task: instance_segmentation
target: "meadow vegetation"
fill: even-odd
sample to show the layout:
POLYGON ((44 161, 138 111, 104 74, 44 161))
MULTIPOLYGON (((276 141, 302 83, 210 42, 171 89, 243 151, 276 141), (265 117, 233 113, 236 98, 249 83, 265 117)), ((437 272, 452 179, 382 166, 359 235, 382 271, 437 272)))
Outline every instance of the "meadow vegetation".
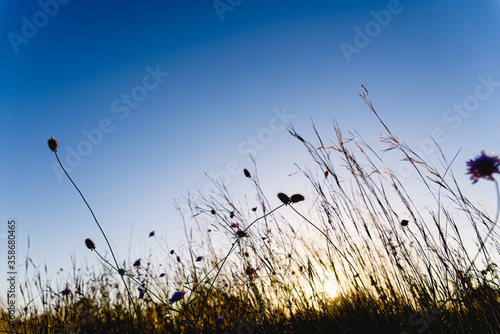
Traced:
MULTIPOLYGON (((500 333, 500 295, 498 261, 500 239, 495 227, 498 217, 491 217, 484 208, 470 200, 454 175, 454 170, 464 175, 467 166, 454 166, 454 158, 440 156, 441 166, 432 166, 397 137, 379 119, 386 132, 378 138, 386 153, 375 150, 357 134, 344 132, 334 124, 335 139, 327 142, 314 127, 316 138, 304 139, 291 125, 288 132, 309 152, 314 165, 298 169, 310 183, 309 193, 285 194, 278 189, 273 194, 263 193, 255 168, 249 167, 240 173, 254 189, 243 205, 224 184, 212 179, 218 191, 207 195, 190 195, 176 205, 186 231, 186 241, 176 249, 163 249, 161 264, 147 257, 131 263, 120 263, 107 245, 96 245, 89 239, 82 238, 90 252, 95 252, 100 265, 73 269, 73 280, 66 282, 44 281, 38 267, 26 260, 36 271, 34 275, 20 286, 24 304, 17 312, 16 322, 10 322, 4 310, 0 330, 12 333, 389 333, 500 333), (413 181, 421 186, 416 194, 382 159, 396 151, 414 171, 413 181), (416 198, 422 198, 421 189, 425 190, 425 203, 416 198)), ((467 168, 473 180, 498 185, 491 175, 498 172, 498 157, 482 157, 471 161, 467 168)), ((367 91, 359 93, 376 116, 367 91)), ((163 246, 153 230, 149 235, 151 241, 163 246)), ((57 142, 49 142, 50 149, 57 154, 57 142)))

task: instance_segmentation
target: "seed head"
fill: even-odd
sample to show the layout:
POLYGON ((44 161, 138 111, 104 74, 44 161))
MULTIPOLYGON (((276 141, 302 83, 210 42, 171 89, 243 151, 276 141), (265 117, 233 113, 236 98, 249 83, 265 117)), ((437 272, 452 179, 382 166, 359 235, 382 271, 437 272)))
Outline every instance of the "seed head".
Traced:
POLYGON ((295 194, 291 196, 290 201, 293 203, 297 203, 304 200, 305 199, 303 195, 299 194, 295 194))
POLYGON ((248 178, 251 178, 251 176, 250 172, 246 169, 244 169, 244 172, 243 170, 245 176, 248 178))
POLYGON ((203 256, 199 256, 196 258, 196 262, 200 262, 204 257, 203 256))
POLYGON ((155 231, 154 230, 150 232, 149 237, 153 237, 155 235, 155 231))
POLYGON ((93 250, 95 250, 95 245, 93 241, 91 239, 87 238, 85 241, 85 243, 88 249, 93 250))
POLYGON ((133 265, 135 267, 139 267, 141 264, 141 259, 139 259, 135 261, 133 265))
POLYGON ((48 145, 51 151, 56 152, 58 147, 58 144, 56 139, 52 136, 51 139, 48 140, 48 145))
POLYGON ((241 238, 244 237, 248 237, 248 235, 245 231, 241 230, 238 230, 236 233, 237 236, 241 238))
POLYGON ((407 226, 409 223, 409 221, 404 219, 404 220, 401 221, 401 225, 403 226, 407 226))
POLYGON ((66 296, 70 294, 71 292, 71 291, 69 288, 65 288, 65 289, 61 291, 61 294, 64 296, 66 296))
POLYGON ((282 193, 278 193, 278 195, 277 195, 279 199, 280 199, 282 203, 286 205, 290 203, 290 199, 286 194, 282 193))

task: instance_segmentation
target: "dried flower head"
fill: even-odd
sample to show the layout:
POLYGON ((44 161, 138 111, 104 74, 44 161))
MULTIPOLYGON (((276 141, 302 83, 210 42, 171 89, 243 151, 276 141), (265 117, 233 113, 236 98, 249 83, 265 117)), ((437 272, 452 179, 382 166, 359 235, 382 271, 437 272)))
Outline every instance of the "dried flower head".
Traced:
POLYGON ((155 235, 155 231, 154 230, 150 232, 149 237, 153 237, 155 235))
POLYGON ((401 221, 401 225, 403 226, 407 226, 409 223, 409 221, 404 219, 404 220, 401 221))
POLYGON ((278 193, 278 195, 277 195, 281 202, 286 205, 290 203, 290 199, 286 194, 282 193, 278 193))
POLYGON ((65 288, 65 289, 61 291, 61 294, 64 296, 66 296, 70 294, 71 292, 71 291, 69 288, 65 288))
POLYGON ((254 212, 258 211, 257 210, 257 207, 253 207, 251 210, 254 212))
POLYGON ((171 249, 170 254, 174 254, 175 252, 176 251, 172 250, 171 249))
POLYGON ((230 218, 234 218, 234 213, 232 210, 230 213, 230 218))
POLYGON ((58 148, 58 144, 56 139, 52 136, 51 139, 48 140, 48 145, 51 151, 56 152, 58 148))
POLYGON ((297 203, 304 200, 305 199, 303 195, 299 194, 295 194, 291 196, 290 201, 293 203, 297 203))
POLYGON ((139 288, 139 299, 143 299, 144 295, 145 295, 145 291, 141 288, 139 288))
POLYGON ((125 269, 121 268, 117 270, 119 271, 118 272, 121 276, 125 275, 125 271, 126 273, 125 269))
POLYGON ((211 212, 211 214, 215 215, 216 214, 216 210, 214 209, 212 209, 211 212))
POLYGON ((169 304, 171 304, 177 301, 178 301, 183 298, 186 292, 182 291, 176 291, 173 296, 169 299, 169 304))
POLYGON ((135 261, 133 265, 135 267, 139 267, 141 264, 141 259, 139 259, 135 261))
POLYGON ((256 270, 250 266, 247 266, 246 271, 245 269, 246 274, 250 276, 255 275, 256 275, 256 270))
POLYGON ((244 172, 243 170, 245 176, 248 178, 251 178, 251 176, 250 172, 246 169, 244 169, 244 172))
POLYGON ((486 156, 484 149, 481 153, 481 155, 467 162, 468 171, 466 174, 471 174, 471 180, 473 180, 473 184, 477 182, 480 178, 484 178, 490 180, 494 180, 492 174, 496 173, 500 173, 499 166, 500 168, 500 158, 493 156, 486 156))
POLYGON ((204 257, 203 256, 199 256, 196 258, 196 262, 200 262, 204 257))
POLYGON ((236 231, 236 235, 240 238, 244 237, 248 237, 248 235, 245 231, 238 229, 240 230, 236 231))
POLYGON ((161 273, 159 276, 160 278, 165 276, 166 274, 165 273, 161 273))
POLYGON ((88 249, 93 250, 95 250, 95 245, 93 241, 90 239, 88 237, 85 241, 85 245, 86 245, 88 249))

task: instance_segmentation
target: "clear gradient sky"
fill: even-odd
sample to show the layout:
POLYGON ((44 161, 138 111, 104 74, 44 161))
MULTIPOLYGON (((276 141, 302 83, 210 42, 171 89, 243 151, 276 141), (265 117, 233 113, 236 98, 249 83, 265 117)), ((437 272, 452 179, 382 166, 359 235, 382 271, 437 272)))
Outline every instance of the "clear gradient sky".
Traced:
MULTIPOLYGON (((247 155, 255 153, 261 181, 271 199, 278 191, 292 192, 308 184, 303 177, 284 178, 309 161, 303 146, 283 129, 289 119, 297 130, 311 138, 311 117, 326 137, 334 138, 331 121, 335 119, 343 129, 355 129, 366 138, 374 138, 384 130, 357 94, 361 84, 368 88, 377 111, 396 135, 423 152, 429 133, 437 133, 444 151, 451 156, 462 149, 454 170, 458 176, 466 161, 484 150, 500 152, 500 1, 409 1, 292 1, 235 0, 205 1, 91 1, 0 1, 0 105, 2 146, 0 216, 5 234, 9 217, 17 220, 18 263, 24 261, 30 236, 30 256, 36 264, 46 263, 50 271, 70 267, 70 254, 74 253, 79 262, 95 260, 82 241, 89 236, 104 250, 104 241, 77 192, 55 167, 55 158, 46 145, 51 135, 58 139, 60 158, 92 206, 121 259, 137 258, 156 246, 146 238, 152 229, 173 248, 182 240, 183 225, 171 202, 196 189, 205 189, 210 175, 240 171, 228 179, 229 190, 249 185, 241 174, 242 167, 251 167, 247 155)), ((480 181, 479 187, 493 196, 491 185, 480 181)), ((0 271, 5 271, 5 260, 0 261, 0 271)))

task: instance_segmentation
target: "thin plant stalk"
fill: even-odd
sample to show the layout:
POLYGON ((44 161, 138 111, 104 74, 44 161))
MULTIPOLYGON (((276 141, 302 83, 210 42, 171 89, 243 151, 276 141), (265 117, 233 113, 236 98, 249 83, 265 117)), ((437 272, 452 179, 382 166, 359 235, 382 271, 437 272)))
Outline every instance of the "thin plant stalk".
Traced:
MULTIPOLYGON (((93 211, 80 190, 69 175, 60 161, 59 156, 58 158, 57 150, 55 150, 54 153, 59 164, 65 174, 78 192, 91 213, 107 244, 109 248, 117 269, 119 268, 119 266, 111 246, 108 239, 96 217, 93 211)), ((126 289, 129 299, 131 303, 135 307, 135 303, 134 303, 127 285, 120 270, 118 271, 126 289)))

